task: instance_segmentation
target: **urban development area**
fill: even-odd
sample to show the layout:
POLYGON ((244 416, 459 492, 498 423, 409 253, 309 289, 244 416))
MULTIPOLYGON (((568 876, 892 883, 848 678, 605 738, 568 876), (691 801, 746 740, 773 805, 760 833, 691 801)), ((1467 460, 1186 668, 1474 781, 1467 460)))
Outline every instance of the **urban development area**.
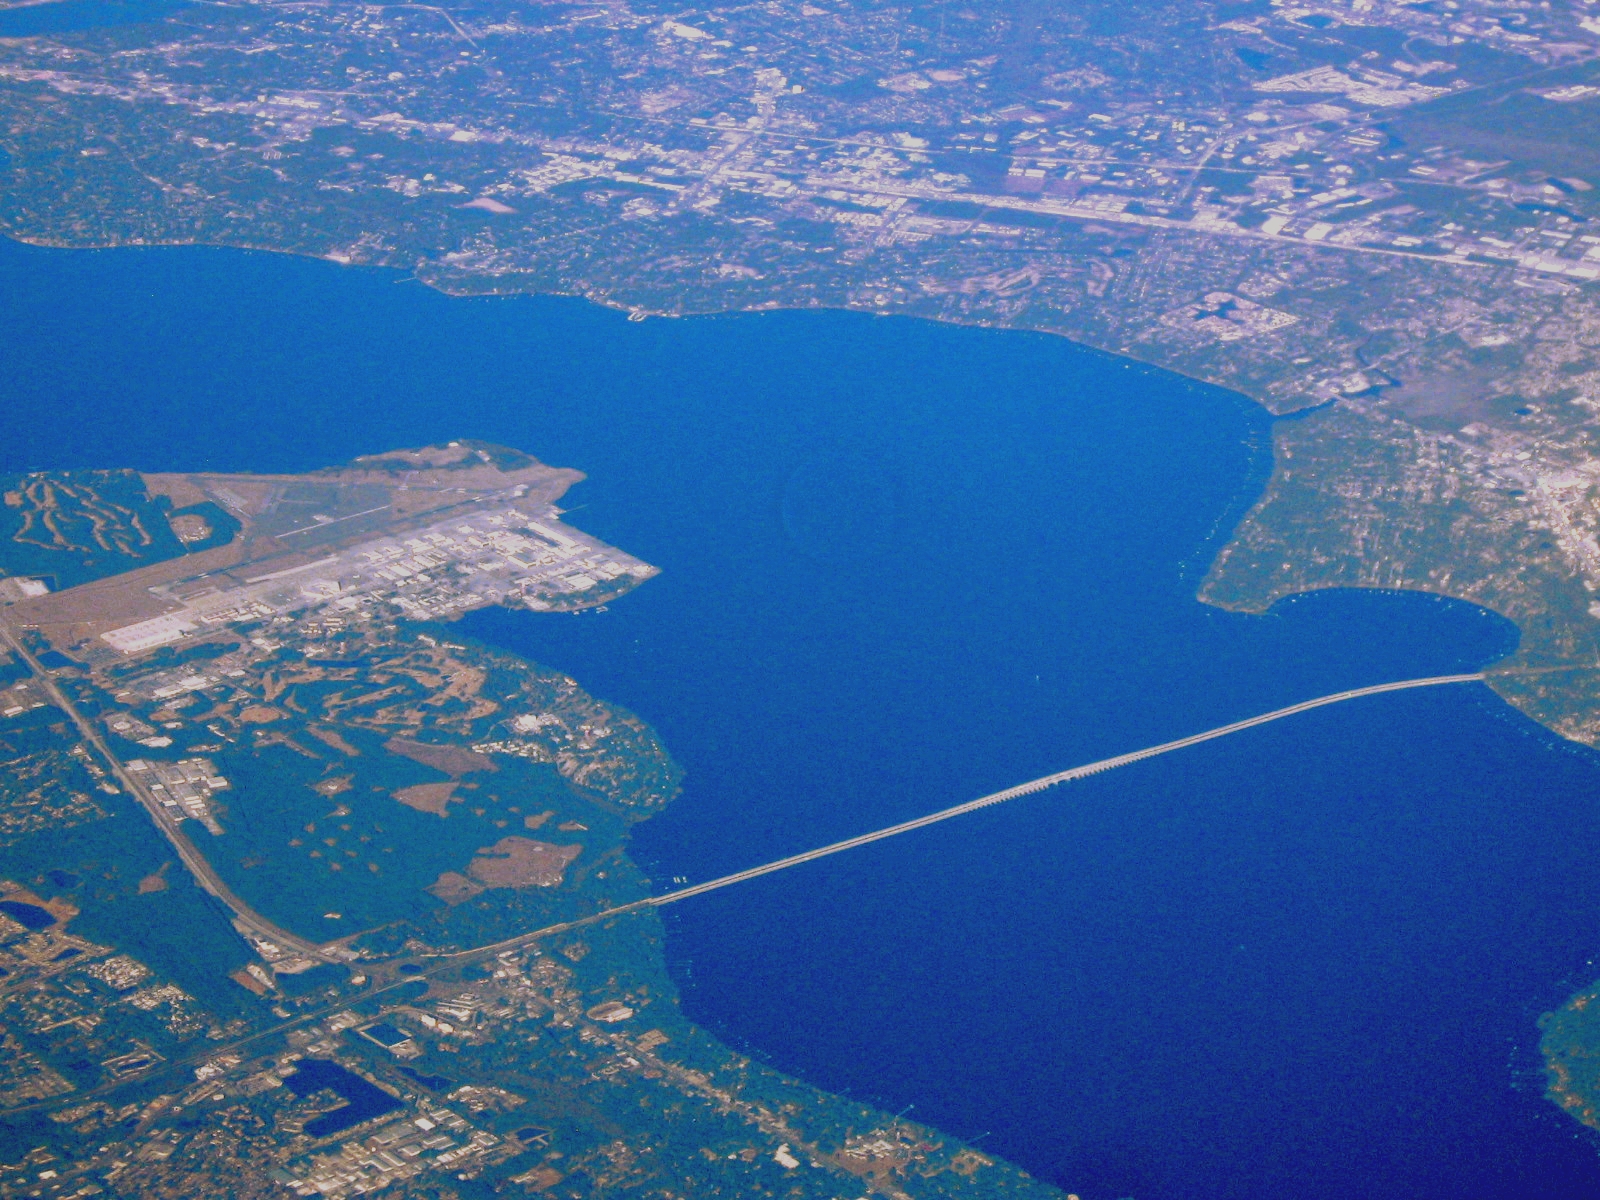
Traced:
MULTIPOLYGON (((380 6, 327 1, 164 6, 142 21, 32 34, 36 5, 0 6, 0 230, 41 246, 210 243, 401 269, 450 294, 578 294, 649 320, 721 311, 827 307, 1050 332, 1242 392, 1277 416, 1274 475, 1201 586, 1207 602, 1253 612, 1308 588, 1408 588, 1474 601, 1517 622, 1522 643, 1492 687, 1560 735, 1600 745, 1600 145, 1600 8, 1570 0, 1150 0, 1130 24, 1124 3, 1017 0, 794 0, 688 7, 645 1, 380 6)), ((555 502, 574 477, 505 450, 461 443, 298 478, 81 472, 9 478, 0 515, 0 614, 10 649, 0 672, 1 839, 37 849, 38 870, 0 900, 0 1095, 23 1152, 0 1163, 3 1194, 420 1194, 899 1195, 1028 1193, 1041 1185, 953 1140, 782 1078, 723 1048, 678 1017, 650 912, 567 927, 649 892, 621 847, 626 828, 673 797, 677 770, 649 728, 561 676, 451 637, 449 619, 484 604, 566 613, 611 603, 653 569, 565 524, 555 502)), ((1577 1120, 1600 1129, 1600 1009, 1585 992, 1545 1023, 1550 1095, 1577 1120)))
POLYGON ((27 875, 0 884, 0 1196, 357 1196, 387 1188, 413 1195, 885 1196, 1054 1194, 1011 1167, 922 1127, 801 1085, 722 1047, 678 1013, 645 878, 623 853, 626 830, 675 796, 679 771, 648 727, 559 674, 451 635, 449 618, 488 603, 566 614, 606 607, 657 570, 565 524, 555 500, 580 476, 499 447, 459 444, 375 456, 311 476, 143 475, 109 469, 5 478, 0 540, 8 602, 0 611, 0 841, 27 875))
MULTIPOLYGON (((1289 592, 1344 585, 1420 588, 1475 601, 1514 619, 1524 632, 1520 666, 1554 668, 1593 658, 1600 562, 1590 427, 1600 398, 1600 135, 1600 13, 1574 0, 1256 0, 1146 3, 1131 33, 1119 4, 939 0, 913 5, 807 0, 691 9, 651 2, 376 6, 331 2, 189 7, 165 20, 0 41, 1 224, 12 237, 62 247, 187 242, 263 247, 404 269, 451 293, 567 292, 650 316, 819 305, 1049 331, 1242 391, 1276 413, 1306 414, 1277 428, 1278 474, 1204 588, 1212 603, 1258 611, 1289 592)), ((1496 678, 1507 699, 1566 737, 1600 743, 1600 674, 1544 670, 1496 678)), ((4 13, 26 34, 27 6, 4 13)))

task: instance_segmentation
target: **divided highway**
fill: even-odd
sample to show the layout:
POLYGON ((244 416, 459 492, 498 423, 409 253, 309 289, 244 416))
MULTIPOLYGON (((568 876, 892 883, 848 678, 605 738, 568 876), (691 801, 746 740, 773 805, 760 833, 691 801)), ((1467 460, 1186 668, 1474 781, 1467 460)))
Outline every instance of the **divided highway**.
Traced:
MULTIPOLYGON (((1303 702, 1169 742, 1057 772, 926 815, 754 867, 477 948, 442 956, 436 968, 520 947, 555 934, 642 909, 668 905, 936 824, 985 808, 1322 707, 1380 694, 1420 688, 1483 681, 1485 673, 1477 672, 1405 680, 1343 691, 1303 702)), ((0 621, 0 640, 25 662, 53 702, 64 711, 120 784, 140 803, 198 883, 230 911, 241 927, 287 950, 328 961, 327 949, 277 926, 253 910, 227 886, 162 805, 126 768, 91 722, 80 713, 35 655, 0 621)))
POLYGON ((733 874, 657 896, 643 903, 661 906, 889 838, 1066 783, 1249 729, 1320 707, 1383 693, 1484 680, 1482 672, 1415 679, 1349 690, 1303 702, 1177 740, 1058 772, 914 819, 733 874))
POLYGON ((1323 707, 1379 694, 1437 686, 1484 681, 1485 673, 1479 672, 1412 679, 1347 690, 1306 701, 1186 737, 1047 775, 946 809, 751 868, 485 946, 448 956, 448 961, 457 962, 517 948, 561 932, 634 911, 671 904, 906 833, 1060 785, 1323 707))
MULTIPOLYGON (((391 975, 353 996, 349 995, 223 1045, 213 1046, 166 1065, 172 1068, 183 1067, 312 1022, 357 1003, 386 995, 416 980, 440 975, 453 968, 623 915, 667 905, 879 841, 1070 782, 1326 706, 1389 692, 1482 681, 1484 672, 1413 679, 1348 690, 1316 698, 1176 740, 1058 772, 920 817, 698 884, 545 927, 495 943, 437 957, 415 975, 391 975)), ((308 954, 325 957, 317 946, 276 927, 245 906, 221 881, 153 799, 143 795, 95 730, 74 708, 32 654, 0 623, 0 639, 19 654, 131 792, 141 800, 199 881, 255 933, 308 954)), ((74 1099, 106 1093, 148 1076, 143 1074, 109 1081, 85 1093, 74 1093, 74 1099)), ((17 1113, 52 1107, 58 1100, 45 1099, 10 1110, 17 1113)))
POLYGON ((232 892, 159 801, 123 764, 90 720, 84 717, 40 661, 11 630, 0 620, 0 643, 12 650, 28 667, 53 704, 70 718, 83 740, 100 757, 115 780, 144 808, 158 830, 164 835, 197 883, 232 913, 237 925, 287 951, 322 960, 329 960, 326 951, 316 943, 298 936, 268 921, 232 892))

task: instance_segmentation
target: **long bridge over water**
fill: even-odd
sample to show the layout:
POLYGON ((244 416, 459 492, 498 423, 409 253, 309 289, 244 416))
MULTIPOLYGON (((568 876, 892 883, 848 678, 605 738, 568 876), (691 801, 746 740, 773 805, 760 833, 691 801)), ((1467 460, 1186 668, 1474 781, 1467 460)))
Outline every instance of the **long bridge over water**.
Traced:
MULTIPOLYGON (((344 996, 331 1005, 317 1008, 233 1041, 163 1064, 170 1069, 185 1067, 221 1053, 315 1021, 356 1003, 381 996, 420 978, 441 974, 466 963, 526 946, 563 933, 628 914, 675 903, 893 837, 1067 783, 1240 732, 1318 708, 1390 692, 1483 681, 1486 673, 1479 672, 1412 679, 1347 690, 1302 702, 1179 739, 1064 770, 913 819, 747 869, 465 951, 438 956, 416 974, 391 976, 357 996, 344 996)), ((143 1073, 107 1082, 91 1090, 73 1095, 74 1100, 101 1094, 149 1076, 143 1073)), ((9 1110, 9 1115, 50 1107, 59 1100, 41 1100, 9 1110)), ((41 676, 46 674, 36 661, 29 662, 41 676)), ((234 898, 224 891, 223 902, 234 898)), ((280 932, 257 917, 265 927, 280 932)))
MULTIPOLYGON (((1318 708, 1380 694, 1485 680, 1484 671, 1411 679, 1346 690, 1306 701, 1175 740, 1050 774, 929 814, 743 870, 469 950, 438 956, 440 965, 483 957, 626 913, 665 906, 894 837, 1067 783, 1230 735, 1318 708)), ((234 894, 158 803, 112 751, 90 721, 82 715, 22 639, 0 619, 0 647, 9 647, 31 670, 49 696, 77 726, 82 736, 106 763, 114 777, 144 806, 202 888, 211 893, 231 912, 237 924, 263 939, 315 959, 332 962, 345 957, 273 924, 234 894)))
POLYGON ((665 906, 887 839, 1061 785, 1320 708, 1375 695, 1423 688, 1484 681, 1485 673, 1478 672, 1411 679, 1346 690, 1299 703, 1168 742, 1057 772, 916 818, 733 873, 499 942, 449 956, 450 961, 475 958, 516 948, 554 934, 627 913, 665 906))

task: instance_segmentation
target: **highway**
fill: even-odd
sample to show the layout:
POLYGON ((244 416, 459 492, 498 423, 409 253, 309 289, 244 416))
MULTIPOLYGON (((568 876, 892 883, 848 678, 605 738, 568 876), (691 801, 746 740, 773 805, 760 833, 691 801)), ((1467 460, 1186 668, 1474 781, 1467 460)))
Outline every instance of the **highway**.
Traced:
MULTIPOLYGON (((1320 708, 1380 694, 1484 680, 1482 672, 1403 680, 1344 691, 1312 699, 1186 737, 1050 774, 929 814, 737 872, 472 949, 440 956, 430 974, 454 964, 517 948, 569 930, 628 913, 668 905, 894 837, 1064 784, 1320 708)), ((326 961, 330 956, 323 947, 277 926, 246 905, 222 880, 165 809, 115 755, 92 723, 79 712, 36 656, 0 620, 0 641, 14 651, 109 769, 116 779, 144 808, 200 886, 217 899, 251 932, 290 951, 326 961)))
POLYGON ((1324 707, 1376 695, 1414 689, 1484 681, 1485 673, 1479 672, 1412 679, 1352 689, 1312 699, 1186 737, 1057 772, 926 815, 717 878, 485 946, 448 956, 450 962, 461 962, 521 947, 557 933, 626 913, 665 906, 903 834, 1057 786, 1324 707))
MULTIPOLYGON (((225 1044, 211 1046, 162 1064, 162 1069, 175 1070, 194 1065, 229 1050, 239 1049, 395 991, 421 979, 437 976, 463 965, 620 916, 668 905, 876 842, 1067 783, 1223 737, 1318 708, 1390 692, 1483 681, 1485 673, 1467 673, 1406 680, 1343 691, 1299 703, 1179 739, 1061 771, 933 813, 718 878, 545 927, 488 945, 437 956, 421 971, 375 983, 358 994, 340 996, 334 1003, 320 1006, 225 1044)), ((222 892, 212 892, 253 929, 278 942, 320 957, 318 948, 266 923, 216 881, 222 892)), ((70 707, 39 664, 0 623, 0 637, 28 662, 84 733, 110 763, 116 764, 95 733, 70 707)), ((152 813, 203 886, 216 877, 177 830, 162 823, 165 813, 152 813)), ((104 1094, 151 1075, 142 1073, 72 1094, 72 1102, 104 1094)), ((8 1115, 56 1107, 65 1099, 57 1096, 8 1109, 8 1115)), ((118 778, 132 783, 117 763, 118 778)))
POLYGON ((1038 213, 1086 221, 1182 231, 1214 237, 1289 245, 1350 254, 1413 259, 1444 266, 1488 269, 1492 264, 1469 259, 1355 242, 1311 241, 1289 235, 1274 234, 1224 221, 1174 218, 1147 213, 1095 207, 1093 203, 1047 197, 1033 198, 1019 195, 954 191, 931 185, 818 174, 807 174, 802 181, 808 188, 881 196, 896 196, 928 202, 960 203, 984 208, 1038 213))
POLYGON ((919 829, 1063 784, 1230 735, 1314 709, 1374 695, 1419 688, 1483 681, 1482 672, 1402 681, 1349 690, 1320 697, 1180 739, 1054 773, 943 810, 736 873, 654 897, 644 903, 659 907, 919 829))
POLYGON ((329 956, 319 945, 275 925, 249 907, 220 878, 203 855, 179 828, 179 823, 119 759, 96 728, 71 701, 45 667, 4 622, 0 620, 0 641, 25 663, 50 700, 68 716, 87 745, 99 756, 113 777, 142 806, 199 885, 231 911, 238 924, 283 949, 328 962, 329 956))

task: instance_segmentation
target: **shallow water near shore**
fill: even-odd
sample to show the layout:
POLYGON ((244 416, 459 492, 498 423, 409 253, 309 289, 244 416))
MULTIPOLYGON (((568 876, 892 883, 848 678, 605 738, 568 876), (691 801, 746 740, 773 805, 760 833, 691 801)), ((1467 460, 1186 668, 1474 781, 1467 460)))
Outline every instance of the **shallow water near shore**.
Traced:
MULTIPOLYGON (((0 244, 0 335, 9 349, 0 419, 0 466, 302 471, 386 448, 474 436, 590 473, 564 500, 572 522, 665 569, 604 612, 565 617, 485 611, 458 628, 563 670, 654 724, 688 773, 683 797, 633 834, 635 854, 658 881, 706 879, 1086 762, 1348 687, 1475 668, 1515 645, 1510 625, 1471 606, 1414 595, 1325 593, 1288 601, 1263 618, 1218 612, 1193 599, 1208 561, 1266 479, 1269 422, 1242 398, 1048 338, 834 312, 638 322, 572 299, 451 300, 391 275, 281 257, 192 249, 67 253, 0 244)), ((670 951, 689 1015, 775 1066, 964 1136, 1091 1200, 1113 1197, 1568 1197, 1600 1193, 1600 1161, 1584 1134, 1540 1098, 1535 1017, 1596 976, 1600 769, 1472 684, 1365 699, 1303 715, 670 908, 670 951)))

